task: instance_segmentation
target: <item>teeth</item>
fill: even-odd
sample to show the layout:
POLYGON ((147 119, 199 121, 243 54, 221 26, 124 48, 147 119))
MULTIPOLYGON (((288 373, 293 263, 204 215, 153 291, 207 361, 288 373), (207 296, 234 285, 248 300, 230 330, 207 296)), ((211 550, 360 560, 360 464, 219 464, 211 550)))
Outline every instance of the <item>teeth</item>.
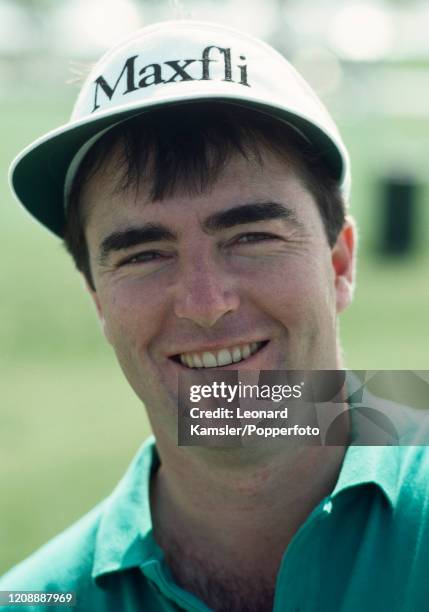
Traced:
POLYGON ((234 347, 232 354, 233 362, 235 363, 241 360, 242 358, 241 352, 240 348, 236 347, 235 349, 234 347))
POLYGON ((201 354, 195 353, 186 353, 180 355, 180 360, 182 364, 190 368, 208 368, 219 367, 242 361, 257 351, 261 344, 262 343, 253 342, 252 343, 234 347, 220 349, 219 351, 213 352, 207 351, 201 354))
POLYGON ((228 365, 228 364, 232 363, 232 358, 229 350, 227 349, 223 349, 218 352, 217 357, 217 362, 218 366, 228 365))
POLYGON ((245 359, 249 357, 251 353, 251 350, 249 345, 245 345, 242 349, 242 355, 243 359, 245 359))
POLYGON ((192 356, 193 362, 194 367, 200 368, 203 367, 203 363, 199 356, 197 354, 193 354, 192 356))
POLYGON ((204 352, 202 356, 202 359, 204 367, 215 367, 217 366, 217 362, 216 358, 214 354, 209 352, 204 352))

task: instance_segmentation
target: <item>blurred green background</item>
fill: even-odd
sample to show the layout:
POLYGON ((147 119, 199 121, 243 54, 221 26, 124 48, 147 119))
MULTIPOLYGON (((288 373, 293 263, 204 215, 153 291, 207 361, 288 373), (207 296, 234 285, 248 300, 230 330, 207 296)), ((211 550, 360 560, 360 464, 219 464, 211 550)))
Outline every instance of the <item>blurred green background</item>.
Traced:
MULTIPOLYGON (((65 84, 68 58, 78 55, 55 47, 50 60, 41 35, 37 53, 29 49, 0 51, 4 87, 0 92, 1 141, 0 224, 1 263, 0 340, 0 574, 83 514, 111 491, 149 430, 144 409, 124 380, 109 346, 104 342, 92 305, 60 242, 31 220, 13 200, 5 178, 7 167, 14 155, 34 138, 66 121, 78 89, 65 84)), ((429 69, 426 53, 373 58, 352 58, 345 53, 337 64, 330 46, 314 33, 305 33, 303 44, 287 49, 313 83, 334 113, 352 157, 354 178, 351 211, 358 220, 360 241, 356 296, 352 307, 341 316, 340 325, 346 365, 355 369, 429 369, 429 279, 429 187, 426 167, 429 149, 429 118, 418 105, 429 69), (380 198, 382 178, 395 172, 411 174, 418 185, 414 247, 406 257, 389 257, 378 254, 382 226, 380 198), (336 75, 334 86, 324 88, 320 80, 320 64, 328 73, 327 83, 336 75)), ((49 12, 52 19, 52 2, 16 3, 40 18, 38 26, 31 22, 34 32, 45 31, 49 12)), ((285 3, 282 12, 286 31, 290 32, 297 3, 285 3)), ((153 12, 140 23, 173 16, 166 10, 147 3, 153 12)), ((100 53, 88 48, 85 58, 96 58, 100 53)), ((0 19, 6 4, 0 0, 0 19)), ((100 41, 97 48, 106 48, 106 41, 100 41)), ((278 27, 272 38, 279 41, 278 27)))

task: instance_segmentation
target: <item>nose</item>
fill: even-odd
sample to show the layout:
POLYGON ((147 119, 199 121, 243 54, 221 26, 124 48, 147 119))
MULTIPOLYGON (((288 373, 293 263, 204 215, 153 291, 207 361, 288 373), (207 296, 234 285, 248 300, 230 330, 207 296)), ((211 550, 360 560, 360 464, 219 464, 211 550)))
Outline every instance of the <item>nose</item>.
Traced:
POLYGON ((190 262, 183 268, 182 273, 176 288, 174 311, 177 318, 188 319, 201 327, 208 328, 213 327, 224 315, 237 311, 240 303, 239 296, 233 285, 230 275, 215 261, 207 259, 203 256, 190 262))

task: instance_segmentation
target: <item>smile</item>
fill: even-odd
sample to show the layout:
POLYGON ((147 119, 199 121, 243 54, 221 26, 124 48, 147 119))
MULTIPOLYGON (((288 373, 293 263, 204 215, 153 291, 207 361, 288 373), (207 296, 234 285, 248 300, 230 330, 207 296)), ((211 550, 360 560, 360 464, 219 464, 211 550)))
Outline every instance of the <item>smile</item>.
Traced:
POLYGON ((255 342, 222 348, 216 351, 190 352, 179 354, 174 359, 181 362, 185 367, 192 368, 210 368, 226 366, 232 363, 238 363, 249 358, 267 344, 267 341, 255 342))

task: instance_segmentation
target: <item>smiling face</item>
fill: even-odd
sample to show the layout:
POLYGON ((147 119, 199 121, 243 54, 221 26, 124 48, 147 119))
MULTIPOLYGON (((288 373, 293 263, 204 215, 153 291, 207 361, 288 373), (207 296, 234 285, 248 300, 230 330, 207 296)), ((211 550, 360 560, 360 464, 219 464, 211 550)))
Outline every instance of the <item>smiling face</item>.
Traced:
POLYGON ((337 345, 336 316, 352 298, 353 228, 347 223, 333 249, 329 247, 322 221, 314 199, 293 169, 277 156, 263 148, 261 164, 238 154, 232 158, 211 189, 199 195, 176 194, 159 202, 151 202, 143 184, 138 191, 115 192, 116 180, 113 161, 90 179, 81 197, 87 212, 86 235, 96 292, 92 292, 107 338, 112 345, 128 381, 147 408, 154 432, 175 435, 178 374, 186 368, 220 366, 226 369, 270 370, 285 369, 334 369, 340 366, 337 345))

